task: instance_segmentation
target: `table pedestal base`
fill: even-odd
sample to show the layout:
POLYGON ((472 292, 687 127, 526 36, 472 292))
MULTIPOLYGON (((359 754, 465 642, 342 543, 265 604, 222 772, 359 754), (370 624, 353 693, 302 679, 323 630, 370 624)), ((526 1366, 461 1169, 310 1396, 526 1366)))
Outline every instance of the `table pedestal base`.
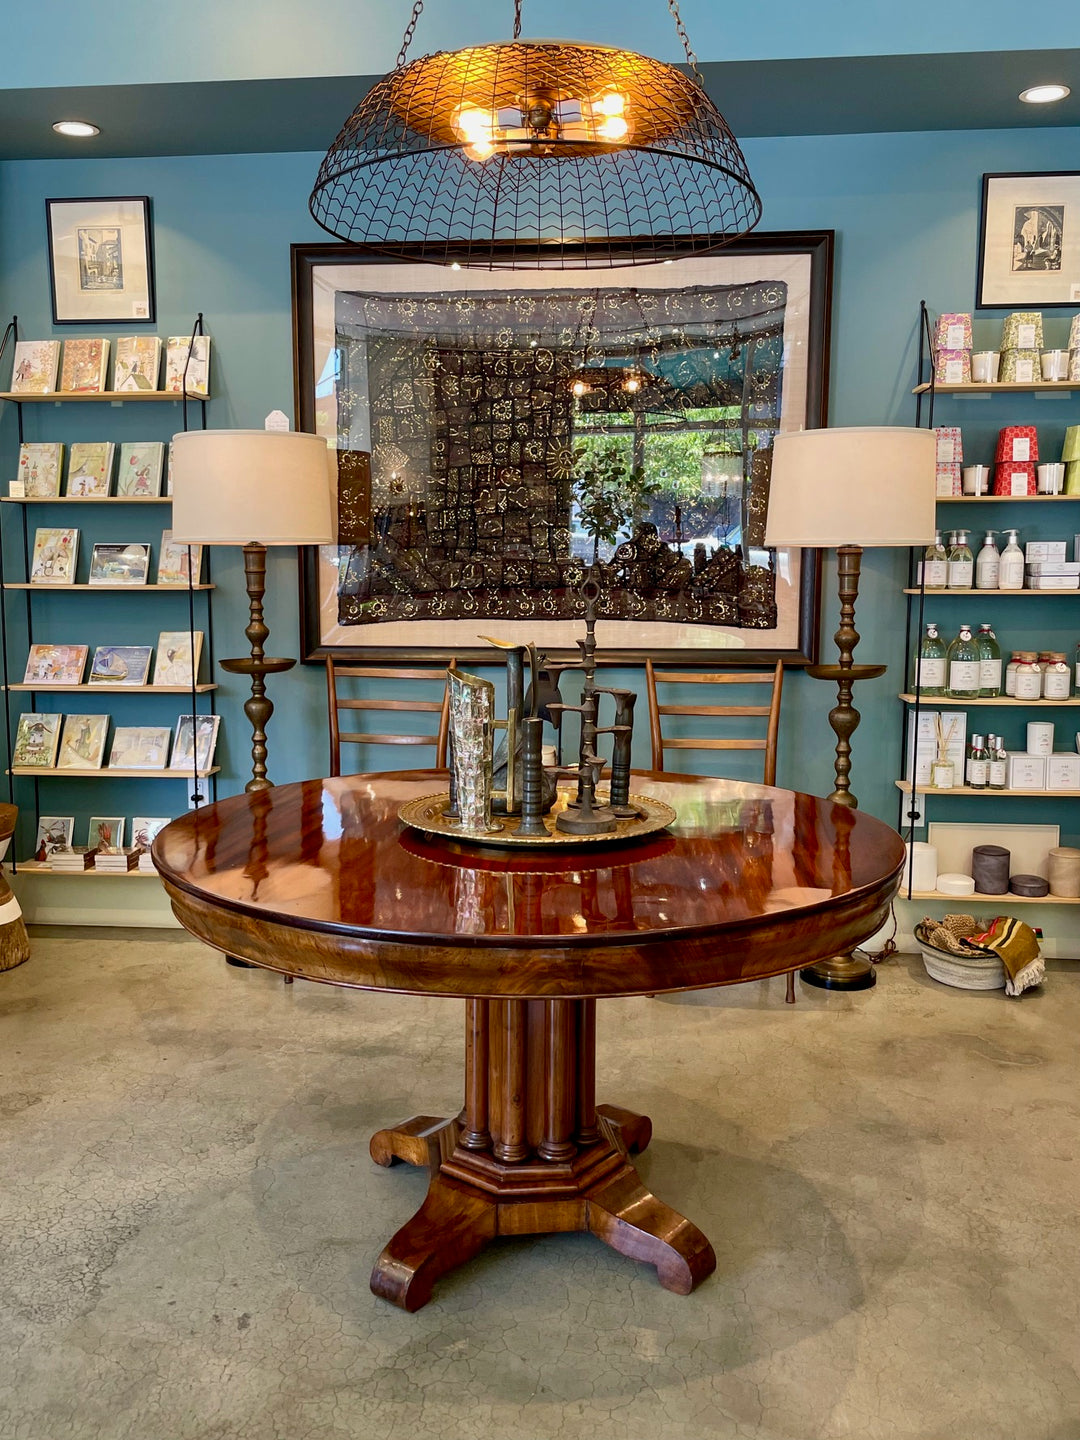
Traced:
POLYGON ((422 1116, 374 1135, 370 1149, 376 1163, 426 1165, 432 1172, 428 1193, 420 1208, 387 1245, 372 1272, 372 1291, 411 1312, 423 1307, 441 1275, 472 1258, 497 1236, 588 1230, 620 1253, 654 1266, 664 1288, 686 1295, 715 1269, 715 1255, 705 1236, 689 1221, 651 1194, 628 1158, 648 1145, 652 1128, 649 1119, 615 1107, 595 1105, 595 1001, 468 1000, 466 1032, 466 1107, 451 1121, 422 1116))

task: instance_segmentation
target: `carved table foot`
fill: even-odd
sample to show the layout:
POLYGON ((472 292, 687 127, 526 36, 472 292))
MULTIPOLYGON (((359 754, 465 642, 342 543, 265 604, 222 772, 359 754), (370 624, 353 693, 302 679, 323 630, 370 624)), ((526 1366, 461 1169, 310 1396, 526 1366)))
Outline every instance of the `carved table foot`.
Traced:
POLYGON ((597 1106, 596 1111, 601 1130, 613 1146, 627 1154, 640 1154, 647 1148, 652 1138, 652 1124, 650 1118, 616 1106, 606 1104, 597 1106))
POLYGON ((588 1198, 588 1227, 591 1232, 616 1251, 633 1259, 655 1266, 660 1284, 666 1289, 685 1296, 716 1269, 716 1257, 710 1243, 695 1225, 649 1192, 633 1168, 627 1165, 622 1172, 588 1198))
POLYGON ((436 1172, 442 1161, 452 1153, 456 1145, 460 1127, 457 1119, 448 1120, 436 1117, 420 1116, 374 1133, 369 1143, 371 1158, 379 1165, 389 1167, 399 1161, 417 1167, 426 1167, 436 1172))
POLYGON ((428 1194, 419 1210, 394 1236, 377 1260, 370 1281, 372 1292, 410 1312, 416 1311, 429 1301, 434 1283, 443 1275, 479 1253, 497 1233, 497 1207, 490 1197, 436 1173, 432 1177, 428 1194))

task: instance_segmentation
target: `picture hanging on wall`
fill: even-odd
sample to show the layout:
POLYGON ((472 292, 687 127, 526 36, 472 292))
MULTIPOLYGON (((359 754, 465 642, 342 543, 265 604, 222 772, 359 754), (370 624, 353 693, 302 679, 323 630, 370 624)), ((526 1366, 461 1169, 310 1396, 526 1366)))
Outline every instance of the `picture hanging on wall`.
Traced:
POLYGON ((978 307, 1071 306, 1080 303, 1080 171, 1021 174, 984 174, 980 231, 977 301, 978 307))
POLYGON ((54 323, 61 324, 125 324, 155 321, 155 305, 150 200, 147 196, 47 199, 45 203, 54 323))
POLYGON ((295 357, 300 428, 326 436, 335 461, 337 544, 306 551, 301 594, 305 655, 479 661, 491 656, 476 638, 485 631, 512 642, 535 641, 552 659, 574 654, 585 606, 583 586, 588 573, 600 584, 598 641, 605 660, 639 663, 646 657, 730 664, 805 663, 816 654, 819 566, 816 553, 764 547, 773 437, 826 422, 832 232, 751 235, 709 256, 642 267, 540 271, 512 266, 518 251, 506 250, 507 269, 484 271, 388 260, 354 245, 293 246, 295 357))

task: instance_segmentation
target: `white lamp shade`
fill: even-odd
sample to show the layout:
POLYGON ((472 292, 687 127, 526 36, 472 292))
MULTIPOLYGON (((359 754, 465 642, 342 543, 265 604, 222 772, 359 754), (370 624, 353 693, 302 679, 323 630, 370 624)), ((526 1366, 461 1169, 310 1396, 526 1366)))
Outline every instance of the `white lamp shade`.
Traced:
POLYGON ((182 432, 172 437, 173 539, 181 543, 292 545, 323 544, 333 541, 330 481, 330 455, 325 438, 304 433, 262 430, 211 430, 182 432))
POLYGON ((869 547, 924 545, 932 541, 936 526, 936 438, 933 430, 895 427, 856 427, 816 429, 778 435, 774 440, 765 541, 767 546, 836 547, 846 545, 869 547))

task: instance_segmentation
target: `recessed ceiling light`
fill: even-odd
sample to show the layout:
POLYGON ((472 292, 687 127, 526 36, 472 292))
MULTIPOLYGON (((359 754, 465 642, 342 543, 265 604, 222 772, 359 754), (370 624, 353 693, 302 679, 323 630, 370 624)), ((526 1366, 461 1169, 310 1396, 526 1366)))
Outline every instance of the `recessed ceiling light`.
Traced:
POLYGON ((100 128, 88 122, 77 120, 64 120, 53 123, 52 127, 55 132, 69 137, 88 138, 100 134, 100 128))
POLYGON ((1019 98, 1022 102, 1033 104, 1051 103, 1066 98, 1071 92, 1068 86, 1056 83, 1033 86, 1026 89, 1020 93, 1019 98))

